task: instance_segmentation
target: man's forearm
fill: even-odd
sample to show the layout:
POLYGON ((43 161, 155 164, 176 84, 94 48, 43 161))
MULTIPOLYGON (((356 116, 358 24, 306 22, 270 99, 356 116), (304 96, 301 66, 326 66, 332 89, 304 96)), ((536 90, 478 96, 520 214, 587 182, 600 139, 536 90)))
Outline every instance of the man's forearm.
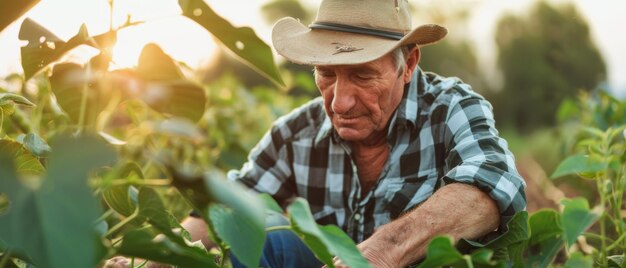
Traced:
POLYGON ((474 186, 458 183, 454 183, 445 186, 438 190, 427 201, 398 219, 380 228, 368 239, 358 246, 366 258, 376 267, 404 267, 418 260, 424 256, 428 242, 436 235, 446 234, 452 236, 455 242, 462 238, 473 239, 480 237, 496 229, 499 224, 499 212, 495 201, 486 194, 474 186))

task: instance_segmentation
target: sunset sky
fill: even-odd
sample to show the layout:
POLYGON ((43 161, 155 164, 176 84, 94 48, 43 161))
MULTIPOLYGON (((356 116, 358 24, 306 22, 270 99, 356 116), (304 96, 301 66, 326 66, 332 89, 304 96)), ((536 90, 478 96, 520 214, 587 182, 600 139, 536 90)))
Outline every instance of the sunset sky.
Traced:
MULTIPOLYGON (((133 20, 147 21, 143 24, 119 31, 118 43, 114 51, 114 60, 118 67, 127 67, 135 65, 141 48, 148 42, 156 42, 170 55, 194 67, 200 66, 210 61, 216 47, 209 33, 193 22, 181 16, 181 12, 176 0, 116 0, 115 4, 113 26, 117 26, 125 22, 127 14, 131 14, 133 20)), ((618 96, 626 97, 626 41, 626 35, 623 27, 626 23, 626 18, 623 14, 626 9, 626 1, 611 1, 601 2, 586 0, 572 0, 591 26, 592 36, 603 54, 609 70, 609 86, 618 96)), ((107 31, 109 27, 109 8, 106 0, 43 0, 23 17, 31 18, 63 39, 68 39, 77 33, 81 24, 85 23, 91 35, 107 31)), ((522 13, 535 1, 531 0, 460 0, 463 4, 473 6, 467 29, 482 64, 489 70, 495 70, 495 44, 492 38, 497 19, 505 12, 522 13)), ((259 9, 267 0, 207 0, 206 2, 220 14, 234 24, 240 26, 251 26, 263 40, 269 42, 271 26, 262 21, 259 9)), ((16 72, 22 72, 19 60, 19 48, 21 44, 17 37, 22 18, 0 33, 0 77, 16 72)), ((78 57, 93 54, 94 50, 82 49, 73 54, 78 57)), ((320 0, 307 0, 304 3, 313 8, 320 0)), ((408 2, 425 3, 436 1, 410 0, 408 2)), ((555 0, 548 2, 566 2, 555 0)))

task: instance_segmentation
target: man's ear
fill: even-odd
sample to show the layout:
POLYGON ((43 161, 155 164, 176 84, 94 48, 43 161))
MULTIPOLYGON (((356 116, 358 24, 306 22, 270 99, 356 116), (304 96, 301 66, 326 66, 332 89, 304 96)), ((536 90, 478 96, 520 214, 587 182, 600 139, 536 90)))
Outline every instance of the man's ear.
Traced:
POLYGON ((417 67, 418 62, 419 64, 421 53, 419 47, 416 45, 415 47, 411 48, 405 63, 406 64, 404 70, 405 70, 403 76, 404 83, 409 83, 411 80, 413 73, 417 67))

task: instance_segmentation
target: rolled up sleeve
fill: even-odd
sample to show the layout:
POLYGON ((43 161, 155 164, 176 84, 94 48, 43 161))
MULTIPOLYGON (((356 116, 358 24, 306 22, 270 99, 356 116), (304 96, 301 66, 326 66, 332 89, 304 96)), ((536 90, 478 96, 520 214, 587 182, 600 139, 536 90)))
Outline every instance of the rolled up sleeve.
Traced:
POLYGON ((501 218, 499 230, 504 230, 506 225, 515 214, 526 209, 525 182, 516 170, 514 158, 508 147, 507 142, 498 136, 498 132, 495 127, 491 105, 485 100, 478 97, 473 96, 457 99, 450 107, 446 121, 446 147, 448 152, 445 161, 447 172, 443 179, 445 183, 459 182, 473 185, 485 192, 497 202, 501 218))

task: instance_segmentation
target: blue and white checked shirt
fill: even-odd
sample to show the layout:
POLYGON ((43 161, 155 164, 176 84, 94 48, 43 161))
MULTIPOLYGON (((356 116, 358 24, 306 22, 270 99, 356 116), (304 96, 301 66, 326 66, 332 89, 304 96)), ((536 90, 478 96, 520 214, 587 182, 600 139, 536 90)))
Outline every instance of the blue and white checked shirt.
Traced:
POLYGON ((390 154, 377 183, 370 191, 362 195, 355 163, 351 159, 351 146, 338 136, 324 110, 322 99, 317 98, 277 120, 249 155, 249 160, 241 170, 228 173, 230 179, 239 181, 256 191, 270 194, 284 207, 296 196, 307 199, 314 217, 319 224, 336 224, 358 243, 370 237, 376 228, 387 223, 423 202, 439 188, 448 183, 458 182, 472 184, 489 194, 498 204, 501 217, 501 229, 515 213, 525 209, 525 183, 516 170, 513 156, 508 149, 506 141, 498 136, 490 103, 457 78, 445 78, 432 73, 425 73, 417 68, 411 82, 405 86, 403 98, 391 120, 387 136, 390 154))

